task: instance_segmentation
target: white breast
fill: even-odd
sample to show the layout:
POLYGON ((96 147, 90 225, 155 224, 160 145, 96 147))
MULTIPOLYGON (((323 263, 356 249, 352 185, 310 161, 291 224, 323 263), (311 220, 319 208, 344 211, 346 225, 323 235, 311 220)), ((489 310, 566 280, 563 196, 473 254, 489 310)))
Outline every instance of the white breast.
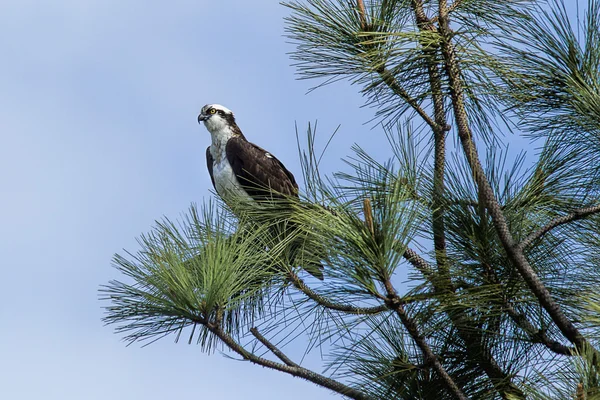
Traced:
POLYGON ((213 176, 217 193, 224 199, 226 203, 230 204, 229 200, 236 197, 235 201, 252 200, 252 199, 241 187, 226 157, 221 157, 221 160, 213 162, 213 176))

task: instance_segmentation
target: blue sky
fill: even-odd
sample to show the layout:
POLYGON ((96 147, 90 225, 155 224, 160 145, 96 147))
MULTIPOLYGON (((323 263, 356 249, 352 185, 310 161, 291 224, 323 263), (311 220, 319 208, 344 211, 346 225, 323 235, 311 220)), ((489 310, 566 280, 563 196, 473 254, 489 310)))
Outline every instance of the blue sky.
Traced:
POLYGON ((200 108, 207 103, 222 103, 234 111, 245 136, 277 155, 298 177, 300 173, 295 141, 294 122, 304 129, 309 121, 318 120, 322 139, 342 124, 324 166, 329 171, 344 167, 340 160, 355 141, 378 156, 387 157, 386 142, 381 132, 363 124, 372 117, 372 110, 359 107, 364 104, 355 87, 340 83, 306 95, 313 82, 297 81, 288 54, 293 48, 283 36, 283 18, 288 11, 274 1, 189 1, 77 0, 63 1, 3 0, 0 4, 0 130, 2 138, 0 149, 0 249, 3 281, 0 305, 0 399, 162 399, 166 398, 273 399, 328 398, 330 392, 303 381, 245 363, 202 353, 198 346, 174 342, 172 336, 143 349, 138 345, 126 347, 119 336, 101 323, 103 303, 98 300, 98 286, 121 276, 109 265, 113 253, 138 249, 134 238, 149 230, 155 220, 165 216, 175 218, 193 202, 200 202, 212 195, 203 152, 210 142, 208 132, 195 121, 200 108))

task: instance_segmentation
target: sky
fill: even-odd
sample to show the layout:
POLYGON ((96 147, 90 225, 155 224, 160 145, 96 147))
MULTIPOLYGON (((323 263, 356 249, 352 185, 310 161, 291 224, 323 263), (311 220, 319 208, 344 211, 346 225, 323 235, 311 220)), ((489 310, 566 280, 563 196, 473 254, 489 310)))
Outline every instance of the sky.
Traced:
POLYGON ((172 2, 123 0, 1 0, 0 5, 0 191, 0 248, 3 284, 0 293, 0 399, 162 399, 166 398, 271 399, 331 398, 332 394, 307 382, 243 362, 201 352, 199 346, 176 342, 170 336, 144 348, 137 344, 127 347, 113 327, 102 325, 105 303, 99 300, 98 288, 112 279, 123 278, 110 264, 113 253, 138 250, 136 238, 164 216, 175 219, 194 202, 201 203, 213 195, 204 160, 210 134, 197 123, 197 114, 205 103, 221 103, 234 111, 241 130, 252 141, 271 151, 300 177, 294 125, 304 131, 309 121, 319 120, 320 144, 341 124, 323 165, 324 171, 338 171, 353 142, 385 160, 389 156, 384 135, 367 123, 374 111, 365 107, 356 87, 341 83, 307 93, 316 82, 298 80, 288 53, 295 48, 284 38, 284 17, 289 12, 276 1, 178 0, 172 2))

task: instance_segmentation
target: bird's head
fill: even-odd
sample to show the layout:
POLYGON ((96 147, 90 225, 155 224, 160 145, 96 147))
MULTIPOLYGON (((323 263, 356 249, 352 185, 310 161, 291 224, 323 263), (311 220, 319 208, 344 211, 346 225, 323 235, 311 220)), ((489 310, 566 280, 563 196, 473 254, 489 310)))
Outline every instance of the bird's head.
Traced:
POLYGON ((203 107, 198 117, 198 123, 204 123, 205 127, 212 133, 214 133, 225 130, 229 130, 235 126, 235 120, 233 112, 224 106, 217 104, 208 104, 203 107))

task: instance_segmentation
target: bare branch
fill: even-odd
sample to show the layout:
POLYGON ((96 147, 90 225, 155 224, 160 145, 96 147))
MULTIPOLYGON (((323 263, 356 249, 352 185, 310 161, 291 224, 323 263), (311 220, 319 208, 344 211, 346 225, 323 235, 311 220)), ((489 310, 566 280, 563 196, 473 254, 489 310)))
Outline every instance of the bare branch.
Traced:
POLYGON ((576 354, 576 350, 574 348, 566 346, 556 341, 549 338, 544 330, 536 329, 529 321, 524 314, 518 312, 513 308, 511 304, 505 301, 503 307, 510 318, 529 335, 531 341, 535 343, 540 343, 547 347, 551 351, 557 354, 569 356, 576 354))
POLYGON ((225 332, 218 323, 210 323, 206 321, 202 321, 209 331, 219 338, 229 348, 238 354, 244 359, 261 366, 283 372, 296 377, 302 378, 352 399, 359 400, 374 400, 373 398, 362 392, 337 381, 297 365, 289 365, 283 364, 260 357, 247 350, 233 339, 230 335, 225 332))
POLYGON ((436 123, 419 104, 416 99, 411 96, 399 83, 392 73, 383 65, 376 69, 376 71, 380 76, 383 82, 397 95, 407 102, 420 117, 434 130, 449 130, 449 126, 439 126, 436 123))
POLYGON ((269 341, 260 333, 256 327, 254 327, 249 330, 253 335, 258 340, 283 362, 287 365, 293 367, 299 367, 299 365, 294 362, 290 359, 279 349, 273 344, 269 341))
POLYGON ((576 210, 564 216, 555 219, 545 226, 529 235, 519 243, 518 248, 523 249, 528 247, 536 240, 540 238, 547 233, 558 226, 572 222, 600 212, 600 205, 596 205, 576 210))
POLYGON ((404 252, 403 257, 409 262, 426 277, 431 277, 434 273, 433 267, 415 251, 407 247, 404 252))
POLYGON ((389 309, 385 304, 379 306, 363 308, 336 302, 330 300, 317 293, 307 286, 296 274, 289 270, 288 275, 294 286, 308 297, 325 308, 350 314, 363 315, 367 315, 378 314, 389 309))
POLYGON ((431 365, 438 375, 441 377, 449 391, 453 394, 455 398, 463 400, 468 398, 456 384, 452 378, 445 369, 437 357, 430 348, 425 338, 420 332, 417 325, 413 319, 408 316, 401 303, 398 295, 390 280, 386 279, 383 283, 386 289, 388 298, 387 305, 394 310, 399 317, 403 325, 423 354, 425 359, 425 363, 431 365))

